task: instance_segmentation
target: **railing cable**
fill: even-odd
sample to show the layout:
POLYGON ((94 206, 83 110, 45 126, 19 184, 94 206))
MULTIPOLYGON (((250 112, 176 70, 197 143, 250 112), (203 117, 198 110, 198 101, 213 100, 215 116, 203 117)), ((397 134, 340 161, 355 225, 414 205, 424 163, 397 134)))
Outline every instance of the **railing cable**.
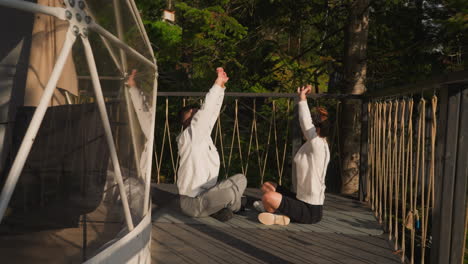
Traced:
MULTIPOLYGON (((287 150, 288 135, 289 127, 289 118, 288 119, 287 123, 286 134, 283 146, 283 154, 281 158, 280 156, 280 152, 278 146, 279 145, 278 140, 277 134, 276 115, 276 104, 274 100, 273 103, 273 125, 274 129, 275 147, 276 159, 278 174, 278 181, 279 185, 282 185, 282 178, 284 170, 285 159, 287 150)), ((290 102, 288 99, 287 104, 287 117, 290 117, 289 116, 290 108, 290 102)))

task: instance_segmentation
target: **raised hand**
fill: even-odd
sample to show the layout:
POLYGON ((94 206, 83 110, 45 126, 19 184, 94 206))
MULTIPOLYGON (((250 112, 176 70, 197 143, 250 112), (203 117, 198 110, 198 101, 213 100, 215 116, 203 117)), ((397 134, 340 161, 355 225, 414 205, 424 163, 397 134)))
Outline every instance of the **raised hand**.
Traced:
POLYGON ((130 87, 136 87, 135 77, 137 72, 136 68, 135 70, 134 68, 131 73, 128 77, 127 84, 130 87))
POLYGON ((311 92, 312 88, 312 86, 311 85, 307 85, 305 86, 299 87, 297 88, 297 92, 301 101, 306 100, 307 100, 307 99, 306 95, 311 92))
POLYGON ((224 88, 225 88, 225 84, 229 79, 229 78, 226 73, 222 67, 219 67, 216 69, 217 73, 217 80, 216 78, 215 84, 216 84, 224 88))

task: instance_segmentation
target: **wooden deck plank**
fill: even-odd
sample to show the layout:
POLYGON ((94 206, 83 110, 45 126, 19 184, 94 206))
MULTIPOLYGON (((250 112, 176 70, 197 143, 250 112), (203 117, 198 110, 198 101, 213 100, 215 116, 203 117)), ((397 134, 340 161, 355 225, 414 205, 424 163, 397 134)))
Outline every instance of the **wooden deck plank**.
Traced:
POLYGON ((329 252, 330 254, 337 255, 337 259, 353 259, 361 261, 361 263, 399 263, 398 257, 392 255, 388 243, 387 243, 382 255, 381 248, 373 246, 371 245, 375 243, 379 243, 385 240, 379 236, 353 235, 349 235, 355 240, 344 239, 343 234, 332 234, 316 233, 310 234, 305 233, 296 235, 296 239, 312 245, 322 252, 329 252), (372 244, 368 244, 364 241, 373 241, 372 244))
POLYGON ((283 261, 287 261, 297 263, 304 263, 304 259, 298 257, 296 253, 289 250, 288 247, 281 246, 276 243, 270 239, 265 239, 261 236, 267 230, 262 230, 258 232, 252 232, 252 230, 240 229, 224 229, 219 231, 230 236, 237 238, 245 244, 257 248, 256 250, 252 251, 253 255, 260 250, 264 252, 263 254, 264 256, 267 252, 273 256, 275 256, 283 261))
MULTIPOLYGON (((25 227, 19 224, 15 226, 7 224, 0 225, 0 249, 1 263, 82 263, 83 259, 83 236, 86 235, 86 257, 88 258, 96 254, 101 247, 117 235, 124 225, 121 206, 115 203, 102 202, 96 210, 91 213, 87 214, 86 233, 84 229, 85 225, 83 221, 77 221, 76 226, 72 226, 64 228, 30 227, 25 227)), ((36 215, 32 212, 29 218, 33 219, 36 215)))
MULTIPOLYGON (((258 212, 249 207, 245 211, 235 215, 233 219, 226 223, 222 223, 212 218, 192 218, 185 216, 173 202, 167 203, 168 205, 164 206, 164 199, 160 199, 159 205, 157 198, 155 201, 158 209, 153 212, 153 222, 168 222, 177 223, 211 225, 223 227, 242 228, 274 229, 276 230, 285 229, 293 231, 318 232, 337 233, 374 235, 378 235, 382 234, 382 228, 375 222, 375 218, 371 212, 367 211, 362 212, 352 209, 349 211, 328 211, 325 207, 323 220, 320 223, 313 225, 291 224, 285 227, 275 226, 265 226, 259 223, 257 219, 258 212)), ((165 185, 164 192, 175 192, 175 188, 172 190, 165 185)), ((342 204, 342 198, 338 198, 334 197, 330 203, 335 200, 342 204)), ((248 188, 248 193, 256 195, 254 190, 248 188)), ((172 196, 172 199, 177 199, 176 196, 172 196)))
MULTIPOLYGON (((327 195, 323 221, 314 225, 292 224, 285 226, 267 226, 260 224, 256 218, 257 214, 252 208, 248 208, 226 223, 222 223, 212 218, 199 218, 195 219, 184 217, 175 205, 175 186, 164 185, 160 190, 157 186, 153 198, 156 208, 153 215, 153 263, 220 263, 363 263, 400 263, 398 256, 392 254, 391 246, 371 211, 359 202, 335 195, 327 195), (177 222, 173 220, 164 222, 167 219, 177 219, 177 222)), ((246 193, 250 201, 258 199, 261 194, 256 190, 247 188, 246 193)))

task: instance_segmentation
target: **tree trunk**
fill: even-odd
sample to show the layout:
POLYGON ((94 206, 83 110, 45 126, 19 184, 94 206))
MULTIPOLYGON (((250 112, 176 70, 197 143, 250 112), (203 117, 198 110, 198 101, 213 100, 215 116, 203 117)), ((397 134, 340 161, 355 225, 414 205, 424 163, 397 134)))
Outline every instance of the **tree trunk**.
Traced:
MULTIPOLYGON (((368 8, 369 4, 369 0, 350 0, 348 8, 348 24, 345 30, 344 78, 343 92, 349 94, 361 94, 365 92, 366 65, 366 56, 368 32, 369 13, 368 8)), ((359 187, 359 161, 360 157, 361 105, 361 101, 354 99, 348 99, 343 101, 342 107, 340 128, 341 134, 341 147, 342 181, 341 192, 344 194, 352 194, 358 191, 359 187)))

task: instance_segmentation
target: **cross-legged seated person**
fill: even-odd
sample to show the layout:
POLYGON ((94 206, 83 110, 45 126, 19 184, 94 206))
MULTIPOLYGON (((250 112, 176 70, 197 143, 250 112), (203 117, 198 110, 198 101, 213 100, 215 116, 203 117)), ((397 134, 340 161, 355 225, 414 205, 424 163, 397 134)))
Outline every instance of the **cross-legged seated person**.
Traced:
POLYGON ((221 221, 226 221, 233 217, 233 212, 239 211, 241 207, 241 198, 248 182, 243 174, 237 174, 217 184, 218 175, 220 166, 220 160, 219 155, 211 137, 211 133, 220 112, 224 96, 225 84, 229 79, 222 68, 217 68, 217 78, 213 86, 206 96, 205 101, 200 110, 195 106, 188 106, 183 108, 179 113, 180 119, 184 128, 183 132, 177 137, 178 149, 180 160, 177 183, 180 199, 180 205, 182 212, 191 217, 204 217, 211 216, 221 221))
POLYGON ((319 108, 312 116, 307 103, 306 94, 311 91, 311 86, 309 85, 298 89, 298 93, 300 100, 298 104, 300 126, 306 141, 300 148, 295 156, 294 161, 296 168, 296 178, 297 194, 290 191, 272 182, 265 182, 261 188, 263 193, 262 202, 258 201, 254 203, 255 208, 260 211, 266 211, 258 216, 260 222, 267 225, 275 224, 286 225, 291 221, 299 223, 310 224, 316 223, 320 221, 322 217, 322 209, 325 196, 325 177, 330 155, 328 145, 325 137, 329 134, 329 128, 327 118, 327 111, 323 108, 319 108))

